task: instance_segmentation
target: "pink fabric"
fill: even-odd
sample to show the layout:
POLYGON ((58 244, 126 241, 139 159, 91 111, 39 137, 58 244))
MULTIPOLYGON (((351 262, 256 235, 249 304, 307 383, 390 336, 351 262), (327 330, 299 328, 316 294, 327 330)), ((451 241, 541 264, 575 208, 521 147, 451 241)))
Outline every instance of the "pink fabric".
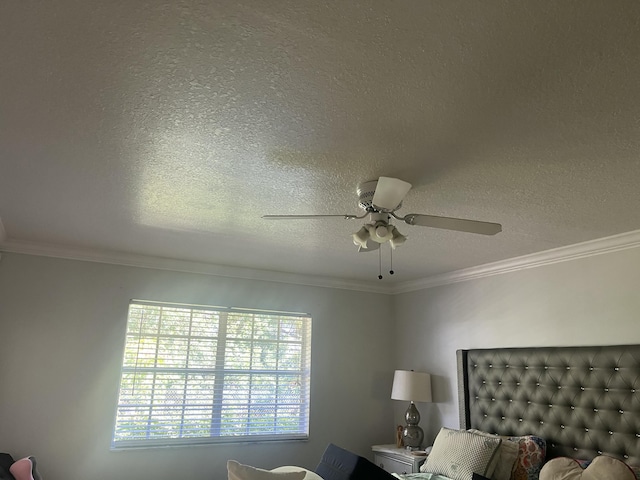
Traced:
POLYGON ((10 473, 18 480, 35 480, 33 474, 34 467, 33 463, 29 457, 23 458, 13 463, 10 468, 10 473))

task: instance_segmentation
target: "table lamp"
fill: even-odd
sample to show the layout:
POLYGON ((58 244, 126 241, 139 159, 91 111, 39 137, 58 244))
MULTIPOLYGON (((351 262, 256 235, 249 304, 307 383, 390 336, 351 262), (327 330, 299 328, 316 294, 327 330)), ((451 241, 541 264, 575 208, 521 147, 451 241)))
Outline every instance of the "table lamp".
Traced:
POLYGON ((421 427, 418 426, 420 419, 420 415, 416 407, 414 402, 432 402, 430 375, 427 373, 402 370, 395 370, 391 398, 397 400, 410 401, 410 404, 405 414, 406 425, 402 434, 403 443, 407 449, 414 450, 419 449, 424 439, 424 433, 421 427))

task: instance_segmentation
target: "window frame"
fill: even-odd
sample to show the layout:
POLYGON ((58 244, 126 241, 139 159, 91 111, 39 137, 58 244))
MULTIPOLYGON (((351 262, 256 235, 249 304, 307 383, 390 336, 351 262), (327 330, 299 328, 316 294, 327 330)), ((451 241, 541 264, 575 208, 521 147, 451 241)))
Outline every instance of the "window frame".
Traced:
MULTIPOLYGON (((238 443, 251 443, 275 441, 303 441, 309 439, 312 317, 305 313, 150 301, 133 299, 129 303, 114 425, 111 440, 111 450, 205 444, 238 443), (183 427, 189 405, 187 394, 192 392, 188 386, 191 374, 206 376, 213 381, 211 404, 211 424, 208 435, 192 436, 183 436, 183 427), (216 342, 214 368, 193 368, 188 366, 191 342, 202 337, 192 334, 194 312, 210 314, 217 317, 217 330, 215 335, 207 338, 216 342), (240 402, 238 406, 247 410, 245 418, 248 434, 223 434, 223 411, 225 407, 225 385, 234 385, 227 378, 233 375, 247 378, 249 392, 247 402, 240 402), (255 345, 274 346, 279 359, 280 345, 299 345, 300 353, 296 369, 278 367, 267 369, 254 368, 253 355, 255 345), (297 430, 277 434, 278 406, 286 407, 286 402, 279 403, 279 399, 289 398, 282 392, 280 381, 288 377, 296 379, 299 402, 290 404, 290 408, 299 410, 292 423, 298 422, 297 430), (158 356, 162 339, 186 338, 185 367, 158 366, 158 356), (162 391, 158 378, 172 373, 183 377, 184 387, 184 396, 181 401, 164 406, 155 403, 156 390, 162 391), (153 374, 149 403, 143 406, 125 402, 125 379, 132 374, 133 380, 130 393, 133 398, 137 386, 136 375, 153 374), (154 408, 161 410, 166 414, 166 425, 171 426, 169 413, 173 407, 181 411, 180 436, 160 436, 153 439, 154 408), (171 311, 189 311, 189 335, 172 333, 162 328, 164 310, 171 311), (275 400, 263 403, 253 401, 254 378, 268 375, 276 379, 275 400), (156 334, 145 331, 142 318, 138 320, 138 331, 132 330, 132 308, 160 309, 156 334), (135 427, 126 425, 127 415, 120 412, 135 408, 148 409, 146 430, 137 430, 144 433, 146 438, 125 439, 126 434, 137 431, 135 427), (250 368, 227 368, 226 361, 230 357, 229 346, 232 342, 249 344, 250 368), (272 409, 274 428, 268 433, 254 433, 262 427, 250 427, 252 420, 251 410, 259 410, 261 406, 272 409), (256 319, 273 319, 278 321, 277 337, 268 339, 256 337, 256 319), (141 359, 140 347, 144 342, 143 338, 155 340, 155 360, 153 367, 137 365, 141 359), (251 320, 251 335, 247 337, 230 337, 228 330, 229 325, 241 321, 244 315, 251 320), (283 319, 301 320, 299 340, 285 339, 282 328, 283 319), (137 340, 134 366, 129 365, 132 352, 128 350, 132 338, 137 340)), ((197 419, 201 421, 208 419, 205 415, 197 419)), ((177 348, 170 353, 183 351, 177 348)), ((132 425, 137 421, 131 416, 132 425)))

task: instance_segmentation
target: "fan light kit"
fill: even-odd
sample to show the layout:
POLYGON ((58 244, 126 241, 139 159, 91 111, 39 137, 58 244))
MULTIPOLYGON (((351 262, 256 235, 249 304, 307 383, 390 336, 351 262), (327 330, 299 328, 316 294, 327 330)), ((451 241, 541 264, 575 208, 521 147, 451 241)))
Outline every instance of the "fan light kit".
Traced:
MULTIPOLYGON (((379 249, 380 245, 388 242, 392 250, 406 241, 406 237, 391 223, 392 217, 407 224, 487 235, 494 235, 502 231, 502 226, 497 223, 421 214, 409 214, 402 216, 396 215, 396 210, 400 209, 404 198, 411 188, 410 183, 392 177, 380 177, 379 179, 360 184, 357 189, 359 200, 358 206, 366 212, 361 215, 348 214, 310 215, 263 215, 264 219, 307 219, 331 217, 341 217, 345 219, 361 219, 368 217, 366 223, 356 232, 352 236, 353 242, 358 248, 359 253, 379 249)), ((381 272, 377 278, 382 279, 381 272)), ((391 268, 390 275, 395 272, 391 268)))

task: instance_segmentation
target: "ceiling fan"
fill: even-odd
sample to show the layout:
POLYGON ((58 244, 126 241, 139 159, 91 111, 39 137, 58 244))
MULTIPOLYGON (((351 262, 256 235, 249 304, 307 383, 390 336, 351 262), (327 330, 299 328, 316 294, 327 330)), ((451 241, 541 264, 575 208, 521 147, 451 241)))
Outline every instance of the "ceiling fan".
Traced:
POLYGON ((368 181, 359 185, 357 189, 359 200, 358 206, 365 211, 363 215, 347 214, 307 215, 263 215, 264 219, 309 219, 329 217, 342 217, 346 219, 361 219, 369 217, 363 227, 352 235, 354 244, 359 247, 358 251, 370 251, 378 249, 381 243, 389 242, 393 250, 407 239, 390 222, 392 218, 403 221, 407 224, 487 235, 494 235, 502 231, 502 226, 497 223, 422 214, 409 213, 403 216, 398 215, 396 211, 401 208, 403 199, 412 187, 410 183, 394 178, 381 176, 378 180, 368 181))

